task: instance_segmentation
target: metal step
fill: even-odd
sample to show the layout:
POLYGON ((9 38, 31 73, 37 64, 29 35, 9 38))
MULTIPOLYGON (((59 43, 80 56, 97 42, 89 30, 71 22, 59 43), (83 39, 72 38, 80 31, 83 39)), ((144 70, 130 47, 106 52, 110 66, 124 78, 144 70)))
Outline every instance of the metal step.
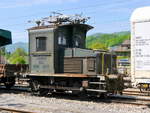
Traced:
POLYGON ((89 82, 89 84, 93 84, 104 85, 107 83, 103 82, 89 82))
POLYGON ((96 92, 106 93, 108 91, 104 90, 94 89, 86 89, 87 91, 96 92))

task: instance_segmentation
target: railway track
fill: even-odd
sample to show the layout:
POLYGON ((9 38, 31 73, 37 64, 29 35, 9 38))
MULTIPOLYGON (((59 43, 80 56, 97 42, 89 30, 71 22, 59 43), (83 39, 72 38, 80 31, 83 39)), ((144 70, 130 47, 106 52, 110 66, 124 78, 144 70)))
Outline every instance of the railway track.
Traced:
MULTIPOLYGON (((80 98, 75 98, 80 101, 80 100, 89 101, 99 102, 110 103, 128 104, 130 104, 140 106, 150 106, 150 96, 146 95, 147 94, 144 94, 148 92, 142 93, 140 91, 136 90, 125 90, 123 93, 123 95, 109 95, 106 99, 92 98, 85 99, 84 97, 84 99, 80 98)), ((1 88, 0 92, 7 93, 18 93, 16 94, 20 93, 27 94, 30 96, 31 96, 30 94, 30 90, 29 88, 25 86, 21 88, 22 87, 16 86, 14 87, 10 90, 4 90, 6 89, 2 86, 0 86, 0 90, 1 88)), ((72 95, 62 94, 56 94, 55 96, 55 93, 52 97, 58 98, 62 98, 71 100, 71 102, 74 97, 72 95)), ((20 113, 22 113, 21 111, 20 113)))
POLYGON ((141 96, 150 97, 150 91, 142 91, 142 92, 138 89, 127 89, 123 91, 123 95, 134 96, 141 96))
POLYGON ((7 94, 11 93, 18 94, 31 95, 31 91, 29 87, 27 86, 17 86, 19 85, 14 86, 10 89, 9 90, 5 88, 5 86, 4 85, 0 85, 0 93, 2 94, 7 93, 7 94))
POLYGON ((31 112, 23 110, 20 110, 7 108, 0 107, 0 113, 34 113, 36 112, 31 112))
POLYGON ((129 96, 118 95, 114 95, 109 97, 111 102, 114 103, 124 104, 128 104, 140 106, 150 106, 150 98, 144 98, 146 97, 141 98, 134 96, 135 97, 131 96, 133 97, 129 96))
POLYGON ((141 106, 140 105, 146 106, 150 106, 150 92, 146 91, 142 92, 138 89, 134 89, 130 88, 132 89, 126 89, 123 91, 123 95, 111 95, 110 97, 112 100, 112 102, 116 103, 129 104, 141 106))

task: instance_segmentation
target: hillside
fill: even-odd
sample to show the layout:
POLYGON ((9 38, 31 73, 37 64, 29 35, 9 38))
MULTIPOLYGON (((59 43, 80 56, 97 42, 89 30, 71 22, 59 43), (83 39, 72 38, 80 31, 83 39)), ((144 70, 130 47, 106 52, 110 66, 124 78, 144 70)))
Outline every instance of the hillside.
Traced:
POLYGON ((13 52, 18 48, 23 48, 27 53, 28 51, 28 43, 20 42, 16 43, 10 45, 7 45, 6 48, 7 52, 13 53, 11 52, 13 52))
MULTIPOLYGON (((106 48, 111 47, 118 45, 119 45, 125 40, 130 38, 130 32, 126 31, 127 32, 120 32, 109 34, 102 33, 98 33, 88 36, 86 42, 87 45, 85 45, 89 48, 90 48, 94 45, 97 46, 97 44, 100 44, 106 47, 106 48)), ((18 48, 23 48, 27 53, 28 51, 28 43, 18 42, 19 43, 10 44, 12 45, 7 45, 6 48, 7 51, 12 53, 13 52, 18 48)))
POLYGON ((119 45, 125 40, 129 39, 130 37, 130 32, 128 31, 124 31, 126 32, 118 32, 110 34, 101 33, 97 33, 89 36, 87 37, 86 44, 87 48, 91 48, 94 47, 92 46, 96 44, 100 44, 106 47, 106 48, 115 46, 119 45))

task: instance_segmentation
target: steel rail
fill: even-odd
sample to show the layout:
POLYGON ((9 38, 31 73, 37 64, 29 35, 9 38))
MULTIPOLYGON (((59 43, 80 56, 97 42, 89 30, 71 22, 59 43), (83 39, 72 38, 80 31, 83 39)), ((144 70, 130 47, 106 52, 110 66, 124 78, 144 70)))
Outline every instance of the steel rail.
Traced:
POLYGON ((143 100, 144 101, 138 100, 136 100, 131 102, 131 100, 126 101, 128 100, 120 100, 116 99, 118 100, 111 100, 112 103, 125 104, 129 104, 127 105, 131 104, 130 105, 143 106, 150 106, 150 100, 149 103, 148 102, 143 100))
POLYGON ((110 98, 108 100, 113 103, 114 103, 129 104, 141 106, 150 106, 150 96, 148 99, 147 96, 131 96, 119 95, 115 96, 117 95, 113 95, 108 97, 110 98), (141 97, 143 98, 140 98, 141 97))
MULTIPOLYGON (((131 92, 131 95, 125 94, 117 96, 119 95, 116 95, 108 96, 108 98, 104 99, 101 100, 101 98, 98 102, 115 103, 124 104, 128 104, 140 106, 150 106, 150 96, 140 95, 141 96, 137 95, 134 95, 133 97, 132 93, 135 92, 137 93, 139 91, 124 91, 127 92, 131 92), (138 98, 138 97, 142 97, 143 98, 138 98)), ((22 93, 22 91, 19 87, 19 89, 15 88, 13 88, 9 91, 15 90, 16 91, 21 91, 22 93)), ((28 90, 23 90, 24 93, 25 92, 31 92, 28 90)), ((97 99, 96 100, 95 102, 97 102, 97 99)), ((24 112, 27 113, 29 112, 24 112)), ((0 109, 1 111, 1 107, 0 109)), ((21 111, 20 113, 22 113, 21 111)))
POLYGON ((0 107, 0 112, 3 111, 7 111, 11 113, 34 113, 36 112, 32 112, 23 110, 19 110, 10 108, 6 108, 0 107))
POLYGON ((131 91, 123 91, 123 95, 136 96, 141 96, 150 97, 150 92, 144 91, 146 92, 135 91, 129 90, 131 91))

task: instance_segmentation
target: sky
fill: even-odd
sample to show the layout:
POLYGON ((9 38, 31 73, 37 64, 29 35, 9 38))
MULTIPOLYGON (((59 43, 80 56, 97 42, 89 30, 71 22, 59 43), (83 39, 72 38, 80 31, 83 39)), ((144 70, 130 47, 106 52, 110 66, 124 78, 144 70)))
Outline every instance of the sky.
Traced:
POLYGON ((137 8, 145 6, 150 6, 150 0, 1 0, 0 5, 0 29, 4 29, 9 30, 13 33, 12 34, 13 43, 20 42, 28 42, 28 34, 27 29, 34 26, 34 24, 32 23, 28 23, 29 20, 33 21, 41 18, 50 16, 53 11, 59 12, 65 14, 82 14, 87 17, 91 17, 91 19, 87 22, 95 28, 88 32, 88 36, 89 35, 96 33, 110 33, 124 31, 129 31, 130 29, 130 17, 133 11, 137 8))

